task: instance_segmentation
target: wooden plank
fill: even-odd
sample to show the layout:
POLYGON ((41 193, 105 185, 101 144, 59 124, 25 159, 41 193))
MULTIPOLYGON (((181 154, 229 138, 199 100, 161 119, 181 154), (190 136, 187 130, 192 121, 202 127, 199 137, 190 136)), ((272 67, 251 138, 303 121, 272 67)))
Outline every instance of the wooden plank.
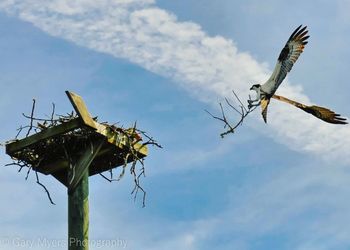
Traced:
MULTIPOLYGON (((95 122, 96 130, 97 128, 96 132, 106 137, 108 142, 112 144, 113 144, 119 148, 124 149, 128 149, 127 144, 127 136, 122 134, 123 133, 117 133, 113 131, 106 125, 95 122)), ((139 153, 144 156, 148 156, 148 148, 140 143, 136 143, 133 147, 139 153)))
MULTIPOLYGON (((45 164, 38 167, 38 172, 42 173, 46 175, 53 174, 59 171, 65 170, 66 172, 69 166, 69 163, 67 159, 59 159, 45 164)), ((109 153, 113 150, 109 147, 105 147, 100 149, 95 157, 99 157, 106 154, 107 153, 109 153)))
POLYGON ((77 186, 81 179, 84 173, 88 170, 91 163, 100 150, 105 141, 104 139, 95 142, 90 145, 92 146, 86 148, 84 153, 83 154, 73 167, 74 171, 72 171, 72 175, 68 177, 68 183, 69 189, 73 189, 77 186))
POLYGON ((36 143, 41 140, 44 140, 57 135, 62 134, 75 129, 81 127, 81 119, 77 118, 65 123, 61 124, 51 128, 46 129, 40 132, 15 142, 6 145, 6 153, 10 155, 11 156, 13 156, 13 153, 21 150, 27 147, 36 143))
POLYGON ((66 93, 75 110, 79 116, 83 121, 85 125, 90 127, 96 130, 95 123, 87 109, 87 108, 81 96, 78 95, 72 92, 66 91, 66 93))
POLYGON ((67 187, 67 178, 68 174, 67 171, 58 171, 60 172, 56 172, 51 175, 56 178, 59 181, 66 187, 67 187))
MULTIPOLYGON (((113 145, 106 142, 108 144, 112 146, 103 145, 102 147, 94 158, 89 167, 89 176, 94 175, 120 166, 124 164, 125 160, 121 157, 117 158, 110 158, 115 163, 112 165, 106 164, 105 160, 109 161, 108 160, 111 154, 117 153, 120 149, 113 147, 113 145)), ((64 159, 59 159, 39 166, 37 169, 40 173, 47 175, 52 174, 63 183, 67 186, 67 178, 62 178, 60 173, 67 173, 68 171, 69 164, 68 160, 64 159)), ((139 154, 138 157, 142 158, 146 155, 142 154, 139 154)), ((130 157, 128 159, 128 163, 134 159, 130 157)))
POLYGON ((61 160, 56 160, 52 162, 48 163, 44 165, 41 164, 37 169, 37 171, 43 174, 47 175, 62 171, 67 171, 67 170, 69 166, 69 161, 66 159, 59 159, 61 160))

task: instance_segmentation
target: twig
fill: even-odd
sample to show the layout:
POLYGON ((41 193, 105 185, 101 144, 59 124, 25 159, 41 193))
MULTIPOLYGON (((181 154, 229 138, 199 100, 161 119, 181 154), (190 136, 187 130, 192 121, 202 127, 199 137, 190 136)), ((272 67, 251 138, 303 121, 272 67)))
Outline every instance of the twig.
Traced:
POLYGON ((241 106, 241 108, 242 106, 247 114, 249 112, 245 107, 243 103, 242 103, 240 99, 237 95, 233 89, 232 91, 233 93, 236 98, 239 102, 241 106))
MULTIPOLYGON (((49 199, 51 204, 56 205, 53 201, 49 192, 45 185, 40 182, 37 170, 33 166, 28 164, 25 162, 19 160, 17 161, 13 161, 15 162, 5 164, 5 166, 10 166, 15 165, 13 166, 18 166, 20 167, 18 171, 18 172, 22 172, 21 171, 24 167, 28 167, 28 169, 26 175, 25 180, 28 180, 29 175, 32 169, 33 171, 34 169, 36 176, 36 180, 37 184, 38 184, 43 187, 49 199)), ((39 165, 41 161, 40 159, 36 165, 39 165)))
POLYGON ((227 98, 225 98, 225 100, 227 104, 228 105, 239 114, 242 115, 242 112, 241 112, 229 102, 227 98))
POLYGON ((142 145, 150 145, 155 146, 159 148, 163 148, 154 138, 148 135, 145 131, 140 131, 142 130, 137 129, 137 133, 138 132, 148 139, 146 142, 142 143, 142 145))
MULTIPOLYGON (((117 179, 113 179, 113 177, 111 173, 111 178, 106 177, 104 174, 100 173, 98 174, 106 180, 110 182, 117 181, 119 181, 117 179)), ((112 172, 112 170, 109 171, 112 172)))
POLYGON ((129 163, 131 163, 130 172, 133 177, 134 181, 134 187, 131 193, 134 195, 134 199, 135 201, 140 190, 141 190, 143 194, 142 203, 145 208, 146 192, 140 184, 140 180, 141 176, 145 176, 145 169, 143 161, 139 156, 139 150, 147 145, 152 145, 161 148, 163 147, 158 143, 150 136, 146 132, 139 130, 136 126, 136 121, 131 129, 124 129, 120 127, 117 127, 113 125, 110 125, 109 128, 116 132, 120 133, 126 137, 126 141, 127 149, 125 155, 123 156, 124 162, 121 172, 117 179, 113 179, 113 176, 111 172, 111 179, 102 174, 101 175, 103 178, 110 182, 114 181, 118 181, 122 179, 125 174, 126 168, 129 163), (142 143, 137 151, 134 146, 144 140, 142 139, 146 139, 146 141, 142 143), (138 170, 137 163, 140 163, 141 166, 138 170))
POLYGON ((33 103, 31 112, 30 121, 30 126, 27 132, 26 137, 28 137, 28 134, 29 136, 31 129, 32 131, 33 125, 33 120, 35 105, 35 99, 33 99, 33 103))
POLYGON ((211 117, 224 123, 224 128, 228 128, 228 129, 220 134, 220 135, 223 139, 227 134, 234 133, 236 128, 241 125, 242 125, 244 120, 249 114, 255 110, 257 106, 251 107, 246 108, 238 96, 233 90, 232 92, 239 103, 239 107, 238 108, 233 105, 227 98, 225 98, 226 104, 237 113, 240 115, 240 119, 236 123, 232 123, 228 120, 223 107, 222 103, 219 103, 221 114, 221 116, 216 116, 211 113, 207 110, 205 110, 211 117))
POLYGON ((56 104, 52 103, 52 107, 51 120, 51 124, 55 123, 54 122, 55 109, 55 105, 56 104))
POLYGON ((53 201, 48 190, 45 185, 42 184, 39 179, 38 173, 35 169, 36 179, 37 185, 38 183, 41 187, 42 186, 46 193, 48 197, 48 200, 49 198, 51 204, 56 205, 53 201))
POLYGON ((131 168, 131 173, 132 173, 134 177, 134 181, 135 185, 133 190, 132 190, 131 194, 134 194, 134 201, 135 201, 139 190, 141 190, 143 194, 142 204, 144 208, 145 207, 146 193, 146 192, 140 185, 140 178, 142 175, 145 176, 145 169, 142 161, 141 166, 142 166, 139 174, 137 176, 136 173, 135 169, 136 167, 136 161, 134 161, 131 168))
POLYGON ((16 129, 18 130, 18 132, 15 137, 15 139, 17 139, 23 129, 22 125, 21 124, 20 128, 16 129))
POLYGON ((20 161, 15 161, 11 163, 5 164, 5 166, 10 166, 12 165, 17 166, 19 167, 18 172, 22 172, 21 171, 24 167, 28 167, 28 164, 24 162, 19 160, 20 161))
POLYGON ((32 166, 29 166, 27 172, 25 179, 26 181, 28 179, 30 172, 32 168, 32 166))

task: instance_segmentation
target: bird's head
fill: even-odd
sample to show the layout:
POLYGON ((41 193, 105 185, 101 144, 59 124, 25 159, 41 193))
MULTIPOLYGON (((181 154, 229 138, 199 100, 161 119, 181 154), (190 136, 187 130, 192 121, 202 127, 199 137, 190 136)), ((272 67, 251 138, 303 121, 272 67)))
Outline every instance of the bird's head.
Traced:
POLYGON ((259 84, 256 84, 252 85, 253 86, 249 89, 251 90, 255 90, 256 92, 259 88, 260 90, 261 85, 259 84))

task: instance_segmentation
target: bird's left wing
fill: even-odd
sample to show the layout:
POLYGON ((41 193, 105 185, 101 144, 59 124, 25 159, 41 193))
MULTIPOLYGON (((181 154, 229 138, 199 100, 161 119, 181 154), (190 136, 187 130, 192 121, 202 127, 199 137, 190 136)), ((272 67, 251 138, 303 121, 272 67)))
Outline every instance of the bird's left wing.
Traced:
POLYGON ((273 95, 272 98, 291 104, 294 106, 299 108, 306 112, 311 114, 316 117, 328 123, 337 124, 347 124, 349 123, 345 120, 347 119, 340 116, 342 115, 336 113, 333 111, 327 108, 313 105, 312 106, 308 106, 295 101, 289 99, 285 97, 277 95, 273 95))
POLYGON ((273 72, 271 76, 267 82, 267 83, 272 85, 267 87, 271 88, 275 92, 293 66, 303 51, 305 46, 309 42, 306 40, 310 37, 307 35, 308 31, 306 25, 302 28, 301 24, 291 35, 288 40, 281 52, 273 72))

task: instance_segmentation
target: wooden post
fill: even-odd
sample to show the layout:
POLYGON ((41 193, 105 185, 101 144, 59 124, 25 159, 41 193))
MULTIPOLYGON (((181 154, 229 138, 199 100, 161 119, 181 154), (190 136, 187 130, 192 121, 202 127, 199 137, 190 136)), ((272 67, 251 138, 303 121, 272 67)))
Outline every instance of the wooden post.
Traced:
POLYGON ((89 184, 88 180, 89 176, 89 167, 91 163, 100 150, 105 141, 104 139, 100 139, 90 145, 75 163, 73 167, 71 167, 68 173, 68 240, 69 250, 88 250, 89 215, 89 206, 88 202, 89 190, 89 184))
POLYGON ((68 189, 68 250, 88 250, 89 246, 88 245, 89 219, 89 205, 88 201, 89 189, 89 185, 88 181, 89 175, 88 169, 86 169, 80 181, 73 190, 68 189))

